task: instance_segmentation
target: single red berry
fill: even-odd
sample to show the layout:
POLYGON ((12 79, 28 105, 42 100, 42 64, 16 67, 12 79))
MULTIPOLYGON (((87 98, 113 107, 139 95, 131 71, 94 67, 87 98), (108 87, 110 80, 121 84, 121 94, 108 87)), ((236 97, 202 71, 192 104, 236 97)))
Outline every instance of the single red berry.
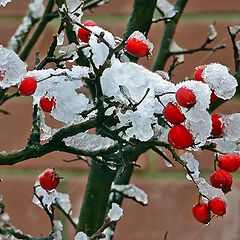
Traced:
POLYGON ((184 149, 192 145, 193 143, 193 137, 189 130, 186 129, 184 125, 179 124, 172 127, 168 134, 168 140, 169 144, 170 144, 174 147, 180 149, 184 149))
POLYGON ((212 91, 210 99, 211 103, 213 101, 215 101, 219 99, 215 94, 213 90, 212 91))
POLYGON ((58 185, 60 181, 60 177, 56 172, 54 169, 46 169, 41 175, 40 173, 39 180, 40 184, 42 188, 46 190, 50 190, 55 189, 58 185))
POLYGON ((144 57, 149 55, 149 49, 148 45, 144 41, 136 39, 137 38, 129 38, 125 47, 125 48, 130 55, 137 57, 144 57))
POLYGON ((32 95, 35 91, 37 87, 37 82, 35 78, 33 77, 26 77, 22 82, 19 87, 18 90, 21 95, 23 95, 27 96, 32 95))
POLYGON ((196 103, 196 98, 195 94, 191 91, 193 90, 191 90, 183 87, 179 89, 176 93, 176 99, 179 105, 183 107, 189 108, 193 107, 196 103))
POLYGON ((204 82, 204 80, 202 76, 202 73, 205 68, 205 66, 203 65, 196 67, 196 70, 194 76, 194 80, 204 82))
POLYGON ((218 158, 219 162, 218 163, 219 168, 223 169, 229 172, 235 172, 240 166, 240 156, 238 154, 232 153, 230 154, 224 155, 220 155, 218 158))
POLYGON ((219 137, 222 136, 225 126, 222 120, 222 116, 219 114, 214 114, 211 116, 212 122, 212 128, 211 135, 215 137, 219 137))
POLYGON ((53 109, 54 109, 56 104, 54 96, 53 98, 52 96, 50 100, 48 97, 44 96, 40 99, 40 107, 41 107, 43 111, 50 113, 52 110, 53 109))
POLYGON ((231 174, 226 171, 223 169, 220 170, 216 171, 211 174, 210 179, 211 185, 216 188, 221 188, 224 193, 230 192, 232 183, 232 178, 231 174))
MULTIPOLYGON (((80 40, 84 42, 88 43, 91 35, 91 33, 87 30, 83 28, 79 28, 78 33, 78 35, 77 35, 80 40)), ((96 23, 95 22, 91 20, 88 20, 84 22, 84 26, 87 27, 92 26, 96 26, 96 23)))
POLYGON ((226 205, 225 201, 218 197, 215 197, 215 198, 209 201, 208 204, 208 208, 215 214, 219 216, 223 216, 226 212, 226 205))
POLYGON ((201 202, 199 203, 195 205, 194 205, 192 210, 194 218, 199 222, 205 224, 209 223, 211 219, 211 216, 210 211, 206 203, 201 202))
POLYGON ((163 111, 163 115, 166 120, 173 124, 179 124, 183 122, 185 118, 184 114, 181 111, 179 107, 175 104, 170 102, 164 109, 163 111))

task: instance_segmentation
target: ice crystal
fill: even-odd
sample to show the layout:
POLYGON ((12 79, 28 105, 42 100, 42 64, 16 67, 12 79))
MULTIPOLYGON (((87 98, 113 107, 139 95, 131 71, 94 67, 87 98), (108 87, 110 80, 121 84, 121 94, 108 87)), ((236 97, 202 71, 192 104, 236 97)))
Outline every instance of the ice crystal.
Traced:
POLYGON ((87 235, 83 232, 79 232, 75 235, 74 240, 87 240, 88 239, 87 235))
POLYGON ((1 44, 0 46, 0 55, 1 59, 0 64, 0 87, 5 88, 9 88, 7 87, 13 86, 21 82, 26 73, 26 65, 19 57, 14 51, 6 49, 1 44))
POLYGON ((171 4, 166 0, 158 0, 157 2, 157 6, 164 15, 164 17, 166 17, 170 18, 176 15, 176 11, 174 10, 174 6, 171 4))
POLYGON ((228 140, 229 141, 236 141, 240 139, 240 113, 235 113, 230 115, 224 116, 224 124, 225 126, 223 134, 224 139, 228 140))
POLYGON ((210 89, 214 90, 214 93, 220 98, 225 99, 223 100, 229 99, 233 97, 235 93, 237 85, 237 81, 236 80, 229 72, 228 68, 218 63, 213 63, 206 65, 206 66, 202 74, 204 81, 209 85, 210 89))
POLYGON ((213 40, 217 37, 217 33, 215 28, 213 24, 211 24, 209 25, 208 34, 208 38, 209 40, 213 40))
POLYGON ((112 203, 112 207, 109 211, 107 216, 110 218, 110 221, 116 221, 120 220, 123 215, 123 210, 118 204, 114 203, 112 203))
POLYGON ((238 25, 236 25, 232 27, 229 27, 230 33, 233 35, 235 35, 240 32, 240 26, 238 25))
POLYGON ((93 27, 88 27, 92 32, 92 33, 89 40, 89 46, 90 44, 92 55, 93 53, 92 59, 96 67, 98 68, 102 65, 103 65, 107 58, 109 53, 109 49, 107 45, 102 41, 100 40, 101 38, 97 37, 101 35, 104 40, 108 43, 110 47, 114 48, 115 44, 114 38, 112 34, 109 32, 97 26, 91 26, 93 27))
MULTIPOLYGON (((170 52, 180 52, 186 49, 181 48, 175 41, 172 41, 170 48, 170 52)), ((176 55, 178 62, 180 63, 184 62, 184 54, 178 54, 180 55, 176 55)))
POLYGON ((123 194, 128 197, 133 198, 138 202, 144 205, 147 205, 148 203, 148 197, 146 193, 142 190, 137 187, 133 184, 123 185, 115 185, 113 182, 112 187, 112 189, 121 192, 123 194))
POLYGON ((62 240, 62 234, 63 226, 61 222, 62 221, 56 220, 54 220, 53 233, 53 239, 56 240, 62 240))
POLYGON ((114 141, 111 139, 106 137, 102 137, 98 135, 94 134, 83 133, 79 133, 79 134, 64 139, 65 144, 68 146, 85 151, 93 151, 106 150, 111 147, 114 146, 114 141))
MULTIPOLYGON (((200 172, 199 171, 199 162, 195 159, 193 154, 188 152, 184 153, 180 158, 186 163, 186 167, 192 172, 191 175, 194 179, 199 177, 200 172)), ((192 180, 192 179, 189 175, 188 173, 187 176, 186 176, 188 180, 192 180)))

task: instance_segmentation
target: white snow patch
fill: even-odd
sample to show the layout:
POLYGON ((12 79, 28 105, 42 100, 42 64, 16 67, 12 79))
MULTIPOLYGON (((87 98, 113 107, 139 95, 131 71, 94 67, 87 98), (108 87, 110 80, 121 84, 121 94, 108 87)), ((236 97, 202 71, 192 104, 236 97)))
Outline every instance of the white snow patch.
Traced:
POLYGON ((8 3, 12 1, 13 0, 0 0, 0 6, 1 6, 5 7, 7 4, 8 3))
POLYGON ((79 232, 75 235, 74 240, 87 240, 88 238, 88 236, 83 232, 79 232))
POLYGON ((109 211, 107 216, 110 218, 110 221, 117 221, 121 219, 123 215, 123 210, 118 204, 114 203, 112 203, 112 207, 109 211))
POLYGON ((171 4, 166 0, 158 0, 157 2, 157 6, 164 15, 164 17, 168 17, 169 18, 174 17, 176 15, 177 11, 174 10, 174 6, 171 4))

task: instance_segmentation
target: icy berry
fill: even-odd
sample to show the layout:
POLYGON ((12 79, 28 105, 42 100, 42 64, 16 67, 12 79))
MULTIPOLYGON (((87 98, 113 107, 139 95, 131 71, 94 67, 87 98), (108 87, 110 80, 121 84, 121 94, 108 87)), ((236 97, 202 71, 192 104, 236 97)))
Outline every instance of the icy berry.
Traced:
POLYGON ((225 126, 222 120, 222 116, 219 114, 214 114, 211 116, 212 122, 212 128, 211 135, 215 137, 219 137, 222 136, 225 126))
POLYGON ((194 76, 194 80, 204 82, 204 80, 202 76, 202 73, 205 68, 205 66, 203 65, 199 65, 201 66, 196 67, 196 70, 194 76))
POLYGON ((55 189, 58 185, 60 181, 60 177, 56 172, 54 169, 46 169, 39 177, 39 181, 42 188, 46 190, 50 190, 55 189))
MULTIPOLYGON (((78 33, 78 35, 77 35, 80 40, 84 42, 88 43, 91 35, 91 33, 87 30, 83 28, 79 28, 78 33)), ((95 22, 91 20, 88 20, 84 22, 84 26, 87 27, 92 26, 96 26, 96 23, 95 22)))
POLYGON ((238 154, 232 153, 230 154, 224 155, 220 155, 218 158, 219 162, 218 163, 219 168, 223 169, 229 172, 235 172, 240 166, 240 156, 238 154))
POLYGON ((53 109, 54 109, 56 104, 55 99, 52 95, 51 99, 47 98, 49 97, 43 96, 40 100, 40 106, 44 112, 46 112, 50 113, 52 110, 53 109))
POLYGON ((130 54, 136 57, 144 57, 149 55, 149 48, 147 44, 143 41, 139 40, 135 38, 131 38, 127 40, 127 44, 126 44, 125 48, 129 54, 130 54))
POLYGON ((194 93, 189 89, 183 87, 179 89, 176 93, 176 99, 179 105, 183 107, 189 108, 193 107, 196 103, 196 97, 194 93))
POLYGON ((33 77, 26 77, 22 82, 19 87, 18 90, 21 95, 23 95, 27 96, 32 95, 35 91, 37 87, 37 82, 35 78, 33 77))
POLYGON ((192 145, 193 143, 193 139, 192 135, 189 130, 186 129, 184 125, 179 124, 172 127, 168 134, 168 140, 169 144, 170 144, 174 147, 180 149, 184 149, 192 145))
POLYGON ((231 174, 226 171, 223 169, 220 170, 216 171, 211 174, 210 179, 211 185, 216 188, 221 188, 224 193, 230 192, 232 183, 232 178, 231 174))
POLYGON ((179 124, 183 122, 185 118, 184 114, 181 111, 179 107, 175 104, 170 102, 164 109, 163 111, 163 115, 166 120, 173 124, 179 124))
POLYGON ((206 224, 211 221, 211 216, 210 211, 206 203, 201 202, 199 203, 195 205, 194 205, 192 210, 194 218, 199 222, 205 224, 206 224))
POLYGON ((209 201, 208 204, 208 208, 215 214, 219 216, 223 216, 226 212, 226 205, 225 201, 218 197, 215 197, 215 198, 209 201))

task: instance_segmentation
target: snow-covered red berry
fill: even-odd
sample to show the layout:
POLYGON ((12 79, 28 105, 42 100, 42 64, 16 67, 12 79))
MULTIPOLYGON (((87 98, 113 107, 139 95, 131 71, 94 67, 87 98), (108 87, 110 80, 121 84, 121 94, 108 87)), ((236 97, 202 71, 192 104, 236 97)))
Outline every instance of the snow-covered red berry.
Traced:
POLYGON ((42 188, 46 190, 50 190, 54 189, 58 186, 60 181, 60 177, 56 172, 54 169, 46 169, 41 175, 40 173, 39 180, 40 184, 42 188))
POLYGON ((205 68, 205 66, 203 65, 201 65, 195 68, 196 70, 194 76, 194 80, 204 82, 204 80, 202 76, 202 73, 205 68))
POLYGON ((22 95, 28 96, 33 94, 35 91, 37 87, 37 82, 35 78, 33 77, 25 77, 21 84, 20 85, 18 89, 19 93, 22 95))
POLYGON ((219 168, 223 169, 229 172, 235 172, 240 166, 240 156, 238 154, 232 153, 230 154, 224 155, 220 155, 218 158, 218 164, 219 168))
POLYGON ((40 106, 44 112, 46 112, 50 113, 52 110, 53 109, 54 109, 56 104, 55 99, 52 95, 51 99, 47 98, 49 97, 43 96, 40 100, 40 106))
MULTIPOLYGON (((83 28, 79 28, 78 33, 78 35, 77 35, 80 40, 84 42, 88 43, 91 35, 91 33, 87 30, 83 28)), ((96 23, 94 21, 90 20, 87 20, 84 22, 84 26, 87 27, 92 26, 96 26, 96 23)))
POLYGON ((209 223, 211 219, 211 216, 210 211, 206 203, 201 202, 193 206, 192 212, 195 219, 199 222, 205 224, 209 223))
POLYGON ((181 111, 179 107, 175 104, 171 102, 164 108, 163 113, 163 115, 166 120, 173 124, 179 124, 183 122, 185 118, 184 114, 181 111))
POLYGON ((176 93, 176 99, 179 105, 183 107, 189 108, 193 107, 196 103, 196 98, 195 94, 191 91, 193 90, 191 90, 183 87, 179 89, 176 93))
POLYGON ((222 136, 225 126, 222 120, 222 116, 219 114, 214 114, 211 116, 212 122, 212 128, 211 135, 215 137, 219 137, 222 136))
POLYGON ((215 94, 216 93, 212 90, 211 96, 210 99, 211 102, 215 101, 219 99, 215 94))
POLYGON ((168 134, 168 140, 169 144, 176 148, 180 149, 184 149, 192 145, 193 143, 193 137, 189 130, 184 126, 180 124, 172 127, 168 134))
POLYGON ((209 201, 208 203, 208 207, 210 210, 211 211, 215 214, 219 216, 223 216, 226 212, 226 205, 225 201, 218 197, 215 197, 215 198, 209 201))
POLYGON ((226 171, 223 169, 220 170, 216 171, 211 174, 210 179, 211 185, 216 188, 221 188, 224 193, 230 192, 232 183, 232 178, 231 174, 226 171))

